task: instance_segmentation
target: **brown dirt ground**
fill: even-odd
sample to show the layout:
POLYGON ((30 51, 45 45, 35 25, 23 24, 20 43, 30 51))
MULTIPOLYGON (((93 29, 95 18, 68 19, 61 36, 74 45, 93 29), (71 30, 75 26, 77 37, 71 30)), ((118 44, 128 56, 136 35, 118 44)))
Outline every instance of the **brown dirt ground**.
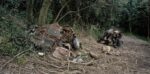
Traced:
MULTIPOLYGON (((35 53, 30 54, 29 56, 25 56, 21 64, 16 63, 16 61, 15 60, 7 64, 0 72, 0 74, 150 74, 150 44, 149 44, 145 41, 139 39, 135 37, 132 37, 124 36, 122 40, 123 40, 124 43, 122 47, 116 49, 112 48, 112 50, 108 53, 112 53, 108 55, 109 54, 102 53, 102 47, 106 45, 99 44, 91 37, 84 35, 80 37, 80 39, 82 43, 83 48, 82 50, 87 52, 91 52, 98 56, 98 58, 96 59, 89 58, 87 62, 83 63, 68 63, 68 61, 61 61, 51 56, 51 54, 47 54, 44 56, 43 57, 39 56, 35 53)), ((8 57, 3 57, 1 55, 0 63, 1 67, 9 60, 12 58, 8 57)))

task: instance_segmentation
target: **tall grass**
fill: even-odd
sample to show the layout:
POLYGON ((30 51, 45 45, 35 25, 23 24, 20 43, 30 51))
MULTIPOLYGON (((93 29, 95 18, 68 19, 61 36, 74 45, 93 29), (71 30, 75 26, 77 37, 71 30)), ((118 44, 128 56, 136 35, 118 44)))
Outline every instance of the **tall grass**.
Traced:
POLYGON ((91 36, 97 40, 100 36, 102 36, 105 29, 106 28, 99 28, 95 25, 88 24, 84 24, 84 26, 82 26, 79 24, 73 24, 73 26, 74 30, 78 33, 82 33, 82 32, 86 34, 87 35, 91 36))

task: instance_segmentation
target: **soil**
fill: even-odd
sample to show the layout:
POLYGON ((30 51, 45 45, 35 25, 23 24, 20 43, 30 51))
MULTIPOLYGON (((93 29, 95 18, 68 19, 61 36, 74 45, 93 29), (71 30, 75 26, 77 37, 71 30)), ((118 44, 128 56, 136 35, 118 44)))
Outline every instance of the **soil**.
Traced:
POLYGON ((1 68, 0 74, 150 74, 150 44, 145 41, 139 39, 135 37, 123 36, 122 41, 123 39, 123 45, 119 48, 115 48, 111 47, 111 51, 108 51, 109 54, 105 53, 102 52, 102 49, 105 45, 97 43, 95 39, 91 37, 84 35, 80 37, 80 39, 82 43, 82 47, 83 47, 82 51, 86 51, 88 53, 90 52, 95 55, 93 56, 99 56, 95 58, 89 58, 83 63, 74 63, 62 60, 59 60, 53 57, 52 57, 51 53, 48 53, 44 56, 40 56, 35 52, 26 56, 21 55, 22 60, 18 59, 20 60, 15 59, 12 61, 8 63, 7 62, 11 59, 13 59, 11 57, 1 56, 0 63, 2 70, 1 68))

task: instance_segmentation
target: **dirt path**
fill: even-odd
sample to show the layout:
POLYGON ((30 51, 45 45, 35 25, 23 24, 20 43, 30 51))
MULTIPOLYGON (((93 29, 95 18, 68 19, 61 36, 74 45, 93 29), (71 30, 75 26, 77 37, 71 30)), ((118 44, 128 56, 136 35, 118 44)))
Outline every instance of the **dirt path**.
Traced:
MULTIPOLYGON (((26 61, 23 65, 19 65, 14 63, 14 62, 9 64, 2 70, 0 74, 150 74, 150 44, 149 44, 146 42, 135 37, 130 37, 124 36, 123 39, 124 43, 122 47, 118 49, 116 49, 112 48, 110 56, 104 53, 102 53, 102 47, 105 45, 99 44, 93 39, 93 38, 85 36, 83 36, 79 39, 81 39, 83 46, 83 50, 85 50, 88 52, 92 52, 97 55, 100 56, 96 59, 92 60, 92 63, 88 65, 86 64, 78 64, 70 63, 69 68, 68 67, 68 62, 66 61, 60 61, 56 59, 55 59, 49 55, 42 57, 39 56, 35 54, 25 57, 26 61)), ((4 64, 8 59, 4 59, 3 56, 0 62, 0 65, 4 64)))
MULTIPOLYGON (((97 52, 101 49, 98 47, 102 46, 101 44, 97 44, 96 42, 89 40, 89 42, 87 41, 84 42, 88 42, 87 45, 90 45, 91 42, 91 49, 89 50, 94 51, 93 49, 100 49, 98 50, 94 50, 98 53, 103 55, 100 56, 102 57, 97 60, 96 61, 97 68, 96 66, 94 70, 87 70, 90 71, 86 73, 93 74, 150 74, 150 44, 149 44, 145 41, 139 39, 135 37, 130 37, 124 36, 122 40, 123 40, 124 43, 122 47, 118 49, 113 49, 113 51, 111 51, 112 55, 106 55, 102 53, 97 52), (92 43, 93 42, 95 43, 92 43)), ((89 69, 92 68, 94 67, 89 67, 89 69)))

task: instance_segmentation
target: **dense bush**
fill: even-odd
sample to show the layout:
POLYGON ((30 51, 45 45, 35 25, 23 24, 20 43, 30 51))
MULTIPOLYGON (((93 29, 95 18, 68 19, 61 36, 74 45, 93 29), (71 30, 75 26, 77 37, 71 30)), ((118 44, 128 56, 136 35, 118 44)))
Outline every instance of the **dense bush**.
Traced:
POLYGON ((30 45, 30 42, 28 41, 27 32, 25 31, 26 27, 25 29, 25 24, 22 19, 23 19, 25 18, 21 18, 19 14, 11 15, 13 14, 9 13, 10 12, 6 10, 6 8, 1 7, 0 10, 1 14, 0 15, 1 16, 0 19, 0 32, 1 30, 0 35, 0 54, 3 55, 14 55, 21 51, 29 49, 30 45))
MULTIPOLYGON (((61 18, 66 13, 70 11, 78 11, 79 8, 79 12, 71 13, 66 16, 61 22, 69 22, 67 23, 73 22, 71 23, 75 22, 81 24, 81 26, 85 26, 86 23, 86 26, 90 26, 92 24, 97 26, 95 27, 104 28, 108 28, 113 25, 114 26, 120 27, 122 29, 127 32, 133 33, 139 35, 146 37, 150 37, 149 28, 150 28, 149 23, 150 19, 150 7, 149 0, 89 0, 91 1, 83 0, 78 1, 72 0, 68 3, 68 4, 64 9, 60 16, 61 18), (84 21, 84 25, 83 23, 84 21)), ((58 12, 63 6, 67 0, 54 0, 52 8, 53 12, 53 16, 56 16, 58 12)))

